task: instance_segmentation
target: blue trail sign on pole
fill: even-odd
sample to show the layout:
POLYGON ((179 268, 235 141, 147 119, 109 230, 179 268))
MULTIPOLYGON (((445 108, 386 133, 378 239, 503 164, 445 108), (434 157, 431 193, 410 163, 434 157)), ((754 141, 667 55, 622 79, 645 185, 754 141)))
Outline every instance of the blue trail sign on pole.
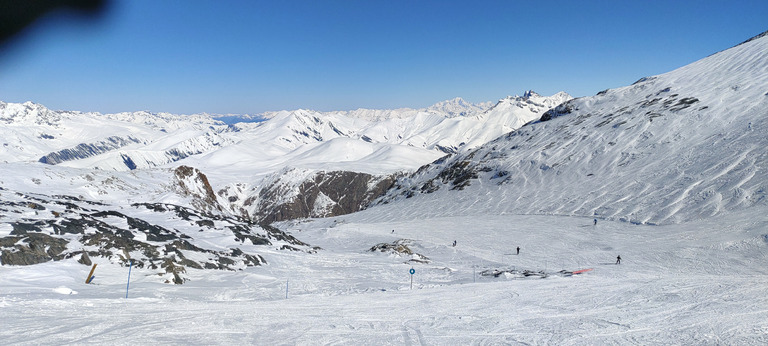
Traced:
POLYGON ((132 267, 133 262, 134 261, 130 260, 129 270, 127 286, 126 287, 126 300, 128 297, 128 292, 130 281, 130 275, 132 267))
POLYGON ((411 268, 409 271, 409 272, 411 276, 411 284, 410 288, 412 291, 413 285, 413 276, 415 273, 415 269, 411 268))

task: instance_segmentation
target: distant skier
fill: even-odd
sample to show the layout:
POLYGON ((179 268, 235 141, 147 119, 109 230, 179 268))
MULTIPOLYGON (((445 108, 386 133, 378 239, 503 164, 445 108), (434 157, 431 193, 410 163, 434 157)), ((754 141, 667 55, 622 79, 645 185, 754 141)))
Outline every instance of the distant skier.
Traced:
POLYGON ((597 222, 597 221, 596 217, 593 221, 595 226, 596 226, 597 222))
POLYGON ((457 244, 457 241, 455 240, 454 239, 453 246, 454 248, 457 244))
POLYGON ((392 232, 393 233, 396 231, 393 229, 392 232))
POLYGON ((616 265, 620 264, 621 263, 621 259, 620 255, 618 256, 617 257, 616 265))
POLYGON ((518 246, 516 249, 516 255, 519 255, 520 251, 520 247, 518 246))

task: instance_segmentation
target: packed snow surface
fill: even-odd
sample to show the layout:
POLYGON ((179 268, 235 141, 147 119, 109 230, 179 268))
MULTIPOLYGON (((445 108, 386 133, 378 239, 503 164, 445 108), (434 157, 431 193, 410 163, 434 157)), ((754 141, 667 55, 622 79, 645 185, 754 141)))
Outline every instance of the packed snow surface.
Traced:
POLYGON ((718 220, 666 226, 647 226, 585 218, 548 216, 489 215, 404 219, 398 217, 409 204, 339 218, 282 224, 299 238, 323 249, 314 254, 275 252, 264 254, 270 265, 233 272, 191 270, 192 281, 180 286, 157 283, 146 270, 133 268, 126 299, 126 286, 129 269, 104 263, 96 268, 94 284, 83 283, 90 268, 72 261, 48 263, 31 267, 0 267, 0 317, 4 321, 0 334, 5 344, 119 343, 223 344, 228 343, 270 344, 586 344, 626 343, 641 344, 765 344, 768 340, 768 268, 768 217, 749 212, 718 220), (403 240, 413 252, 428 258, 428 264, 411 260, 418 256, 368 251, 373 245, 403 240), (548 277, 520 275, 524 270, 547 273, 548 277), (510 272, 496 277, 479 274, 494 270, 510 272), (559 271, 594 270, 568 277, 559 271), (414 269, 412 290, 409 269, 414 269), (621 265, 614 264, 618 255, 622 257, 621 265))

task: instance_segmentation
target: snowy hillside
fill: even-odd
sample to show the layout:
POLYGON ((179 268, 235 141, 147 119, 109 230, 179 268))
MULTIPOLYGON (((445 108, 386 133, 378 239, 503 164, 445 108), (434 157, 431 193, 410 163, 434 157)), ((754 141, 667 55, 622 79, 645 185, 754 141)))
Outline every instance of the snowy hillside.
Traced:
MULTIPOLYGON (((512 213, 591 216, 640 223, 659 224, 701 219, 755 206, 768 207, 768 135, 768 37, 762 37, 721 52, 669 73, 645 78, 630 86, 604 91, 595 96, 571 100, 544 114, 539 120, 470 152, 463 153, 423 168, 417 173, 398 182, 400 189, 391 192, 386 201, 418 195, 426 204, 446 200, 462 201, 457 209, 472 208, 470 212, 492 210, 512 213), (473 196, 490 194, 496 197, 477 201, 473 196)), ((440 215, 456 212, 448 209, 440 215)))

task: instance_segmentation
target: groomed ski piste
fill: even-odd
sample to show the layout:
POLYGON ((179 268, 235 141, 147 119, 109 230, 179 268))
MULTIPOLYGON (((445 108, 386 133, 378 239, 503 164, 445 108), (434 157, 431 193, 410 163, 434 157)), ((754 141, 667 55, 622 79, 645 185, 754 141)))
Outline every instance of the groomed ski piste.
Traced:
POLYGON ((342 217, 284 224, 299 238, 323 249, 314 254, 277 252, 265 253, 271 264, 235 272, 190 270, 191 281, 179 286, 157 283, 153 272, 133 267, 127 292, 128 268, 103 263, 97 267, 92 285, 84 283, 90 268, 71 259, 28 267, 0 267, 0 312, 3 324, 0 334, 4 344, 395 344, 757 344, 768 343, 768 255, 768 213, 751 210, 721 218, 668 226, 633 225, 629 223, 578 217, 468 214, 449 217, 429 217, 430 211, 421 209, 420 217, 400 219, 406 208, 412 212, 420 206, 407 202, 342 217), (414 254, 370 251, 373 245, 400 242, 414 254), (576 275, 566 273, 590 267, 594 270, 576 275), (487 274, 492 271, 507 271, 498 276, 487 274), (411 288, 410 268, 415 271, 411 288), (614 264, 619 254, 623 263, 614 264), (524 270, 536 273, 525 277, 524 270))

